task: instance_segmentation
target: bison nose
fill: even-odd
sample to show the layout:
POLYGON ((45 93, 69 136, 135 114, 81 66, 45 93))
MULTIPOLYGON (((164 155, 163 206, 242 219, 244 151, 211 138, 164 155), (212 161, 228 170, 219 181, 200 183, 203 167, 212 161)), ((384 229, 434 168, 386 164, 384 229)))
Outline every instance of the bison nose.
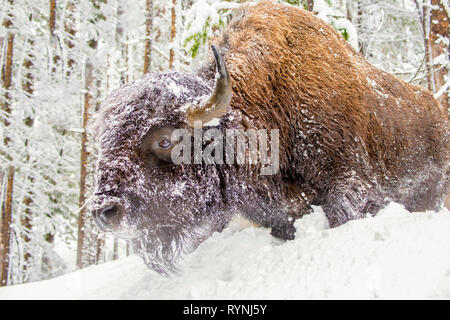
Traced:
POLYGON ((98 226, 102 231, 112 231, 118 228, 120 224, 120 220, 122 209, 119 204, 111 204, 111 205, 98 209, 93 212, 94 220, 98 226))

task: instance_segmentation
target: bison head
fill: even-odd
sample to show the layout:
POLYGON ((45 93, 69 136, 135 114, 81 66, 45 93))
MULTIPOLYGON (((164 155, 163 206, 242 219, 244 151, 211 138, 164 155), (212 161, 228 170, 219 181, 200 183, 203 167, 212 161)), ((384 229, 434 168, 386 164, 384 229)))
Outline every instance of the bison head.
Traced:
POLYGON ((222 190, 223 179, 215 166, 191 165, 175 165, 171 158, 171 152, 179 141, 172 140, 172 132, 176 129, 184 128, 189 129, 196 120, 206 122, 222 115, 226 112, 231 100, 231 87, 230 78, 222 57, 213 46, 216 68, 215 80, 195 74, 183 74, 175 72, 147 74, 144 78, 125 85, 111 94, 101 106, 97 138, 99 154, 96 173, 97 179, 97 187, 92 206, 92 212, 94 219, 101 230, 111 232, 117 237, 131 239, 135 250, 142 255, 147 265, 161 273, 167 273, 174 270, 174 263, 181 254, 192 250, 213 232, 222 229, 229 220, 229 214, 225 207, 222 190))

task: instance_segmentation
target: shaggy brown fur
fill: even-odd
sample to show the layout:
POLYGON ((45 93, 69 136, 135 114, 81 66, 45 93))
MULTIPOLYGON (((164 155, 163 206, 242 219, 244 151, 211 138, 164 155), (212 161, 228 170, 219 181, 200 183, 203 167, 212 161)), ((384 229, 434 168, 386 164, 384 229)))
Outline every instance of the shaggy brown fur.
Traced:
POLYGON ((294 220, 311 211, 311 205, 322 205, 331 227, 378 212, 390 199, 404 204, 409 211, 438 210, 446 189, 446 172, 448 165, 448 131, 446 119, 440 112, 435 100, 427 90, 404 82, 372 66, 349 46, 334 30, 309 12, 285 5, 264 2, 253 6, 243 5, 221 37, 213 41, 225 59, 233 84, 231 106, 215 128, 223 134, 229 129, 280 129, 280 172, 262 177, 255 165, 201 164, 176 165, 170 160, 171 149, 159 148, 177 128, 189 128, 186 107, 197 106, 214 92, 216 63, 212 59, 196 73, 152 73, 113 92, 102 104, 98 138, 100 154, 97 171, 97 191, 91 206, 94 217, 101 229, 131 240, 135 249, 150 267, 162 273, 172 272, 181 253, 190 252, 215 231, 221 231, 237 211, 256 224, 272 228, 272 235, 285 239, 294 238, 294 220))
POLYGON ((404 204, 408 210, 417 211, 439 208, 445 189, 445 173, 448 162, 447 123, 431 93, 422 87, 411 85, 373 66, 362 56, 354 51, 335 30, 309 12, 270 2, 265 2, 252 6, 243 6, 239 11, 223 35, 213 42, 221 48, 234 83, 231 108, 244 114, 244 127, 279 128, 281 140, 280 162, 286 179, 291 180, 302 189, 312 189, 316 197, 312 202, 325 205, 332 226, 347 221, 346 217, 334 215, 347 215, 345 208, 338 208, 346 196, 353 198, 350 202, 364 201, 354 205, 361 209, 359 216, 369 211, 367 206, 381 207, 385 197, 404 204), (364 194, 358 194, 357 190, 362 188, 364 194))

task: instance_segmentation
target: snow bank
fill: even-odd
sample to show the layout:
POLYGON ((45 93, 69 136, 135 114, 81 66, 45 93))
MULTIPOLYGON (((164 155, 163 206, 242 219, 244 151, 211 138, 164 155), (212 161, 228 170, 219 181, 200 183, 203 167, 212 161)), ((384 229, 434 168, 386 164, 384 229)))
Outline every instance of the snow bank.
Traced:
POLYGON ((78 271, 50 280, 0 289, 0 299, 104 299, 262 299, 371 298, 450 298, 450 213, 445 209, 438 213, 409 213, 400 205, 392 203, 375 217, 350 222, 337 228, 329 229, 323 211, 317 206, 314 213, 297 221, 297 240, 284 242, 270 236, 267 229, 250 227, 242 230, 235 224, 229 226, 224 232, 215 234, 182 262, 179 275, 165 278, 146 268, 141 259, 135 256, 78 271))

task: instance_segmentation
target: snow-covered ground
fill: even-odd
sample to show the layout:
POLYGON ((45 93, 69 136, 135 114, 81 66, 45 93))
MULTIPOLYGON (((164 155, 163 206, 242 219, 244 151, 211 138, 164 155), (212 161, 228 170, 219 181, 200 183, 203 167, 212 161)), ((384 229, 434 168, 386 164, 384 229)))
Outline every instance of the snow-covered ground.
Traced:
POLYGON ((144 265, 139 257, 133 256, 78 271, 50 280, 8 287, 0 289, 0 299, 225 299, 305 299, 328 298, 450 298, 450 213, 445 209, 438 213, 409 213, 398 204, 392 203, 375 217, 351 222, 333 229, 328 228, 325 216, 318 206, 313 213, 296 222, 297 236, 294 241, 284 242, 271 237, 267 229, 250 227, 242 230, 235 222, 223 232, 215 234, 195 251, 184 259, 180 266, 180 274, 165 278, 150 270, 144 265))

